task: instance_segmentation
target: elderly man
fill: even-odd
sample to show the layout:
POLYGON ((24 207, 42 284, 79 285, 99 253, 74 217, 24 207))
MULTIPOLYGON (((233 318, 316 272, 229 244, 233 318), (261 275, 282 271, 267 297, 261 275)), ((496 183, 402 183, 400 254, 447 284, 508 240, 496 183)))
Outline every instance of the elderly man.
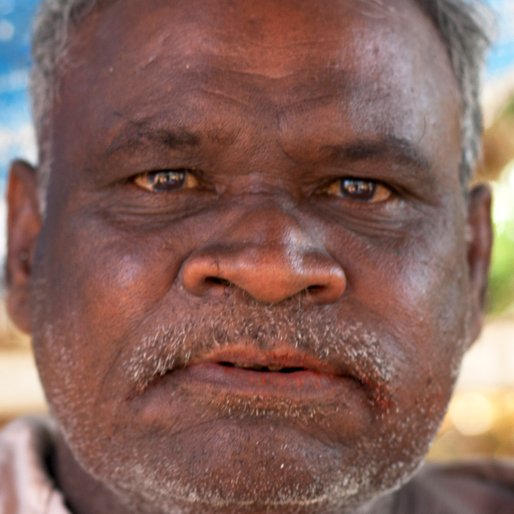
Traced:
POLYGON ((42 420, 20 420, 4 430, 0 444, 1 513, 143 514, 200 513, 381 513, 508 514, 514 505, 513 471, 502 465, 418 469, 445 411, 463 354, 480 331, 491 240, 488 189, 467 186, 477 159, 480 131, 477 76, 485 44, 477 5, 458 0, 175 0, 46 0, 38 19, 34 45, 33 95, 41 163, 36 171, 23 161, 13 164, 9 187, 8 311, 17 325, 32 336, 36 360, 55 424, 42 420))

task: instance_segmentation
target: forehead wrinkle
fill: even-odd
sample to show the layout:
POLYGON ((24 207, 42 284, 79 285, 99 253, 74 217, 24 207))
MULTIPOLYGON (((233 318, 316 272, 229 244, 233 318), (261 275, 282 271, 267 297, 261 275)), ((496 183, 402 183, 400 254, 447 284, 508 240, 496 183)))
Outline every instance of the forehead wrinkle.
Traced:
POLYGON ((242 100, 235 97, 235 95, 231 95, 223 92, 219 90, 212 89, 207 87, 201 87, 197 89, 203 94, 207 96, 211 96, 225 103, 229 103, 234 105, 240 108, 244 111, 248 112, 252 110, 252 106, 249 101, 242 100))
POLYGON ((317 68, 314 72, 307 68, 292 69, 279 76, 256 70, 237 69, 241 63, 234 63, 234 68, 230 67, 232 63, 214 64, 207 57, 203 60, 209 64, 200 63, 192 66, 185 75, 188 87, 186 92, 197 91, 212 95, 247 108, 255 104, 256 97, 260 99, 257 103, 261 109, 266 103, 282 116, 288 111, 301 112, 325 105, 331 101, 338 101, 337 96, 341 95, 340 101, 343 103, 345 94, 353 91, 375 91, 375 82, 366 83, 361 77, 356 77, 335 64, 330 64, 317 68), (327 87, 336 85, 337 95, 326 93, 327 87))
POLYGON ((392 4, 384 5, 383 0, 359 0, 355 7, 359 12, 368 17, 380 20, 390 16, 399 16, 403 17, 402 13, 399 13, 397 9, 392 4))
POLYGON ((316 75, 306 69, 298 69, 285 71, 281 76, 254 69, 241 69, 241 62, 233 62, 224 58, 206 55, 200 57, 199 62, 188 66, 188 71, 184 75, 187 91, 184 87, 180 90, 187 93, 194 90, 218 95, 230 101, 237 101, 240 105, 247 106, 255 102, 256 98, 270 98, 274 96, 281 97, 288 99, 299 91, 304 90, 309 94, 319 91, 324 92, 323 84, 327 84, 328 80, 323 78, 326 74, 326 70, 317 70, 316 75))

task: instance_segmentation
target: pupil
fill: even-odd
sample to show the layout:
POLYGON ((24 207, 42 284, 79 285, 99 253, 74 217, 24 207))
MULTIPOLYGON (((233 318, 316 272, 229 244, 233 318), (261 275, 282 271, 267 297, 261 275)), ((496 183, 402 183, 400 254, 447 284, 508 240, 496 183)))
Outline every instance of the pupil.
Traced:
POLYGON ((154 189, 159 190, 169 190, 178 189, 182 187, 185 179, 185 172, 169 171, 164 171, 153 174, 153 185, 154 189))
POLYGON ((372 199, 375 192, 376 187, 375 183, 369 181, 350 179, 345 179, 342 183, 341 187, 343 195, 352 197, 352 198, 360 200, 368 200, 372 199))

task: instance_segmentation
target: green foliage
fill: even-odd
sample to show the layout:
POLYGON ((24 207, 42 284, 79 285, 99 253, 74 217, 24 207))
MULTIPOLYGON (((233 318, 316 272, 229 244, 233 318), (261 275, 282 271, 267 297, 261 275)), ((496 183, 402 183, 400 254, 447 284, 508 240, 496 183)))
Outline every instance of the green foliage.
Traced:
POLYGON ((507 105, 505 109, 504 114, 508 116, 513 116, 514 114, 514 98, 512 98, 507 105))
POLYGON ((494 202, 493 217, 495 238, 492 257, 489 288, 488 312, 493 315, 497 315, 514 308, 514 165, 510 164, 500 181, 493 186, 494 192, 494 202))
POLYGON ((514 219, 495 225, 495 240, 493 251, 490 276, 488 310, 489 314, 499 314, 507 310, 514 305, 514 219))

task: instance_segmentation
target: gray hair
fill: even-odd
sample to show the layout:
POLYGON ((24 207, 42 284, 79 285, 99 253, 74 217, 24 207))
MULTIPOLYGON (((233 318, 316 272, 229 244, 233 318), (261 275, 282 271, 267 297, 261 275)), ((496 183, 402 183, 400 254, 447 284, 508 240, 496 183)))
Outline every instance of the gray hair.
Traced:
MULTIPOLYGON (((482 116, 480 104, 480 78, 485 53, 489 45, 489 30, 492 25, 490 14, 481 0, 416 0, 432 20, 447 50, 456 77, 460 86, 462 104, 461 109, 462 156, 459 173, 462 185, 467 186, 475 168, 481 152, 482 116)), ((31 89, 34 119, 39 150, 40 170, 40 182, 43 193, 48 182, 51 166, 51 151, 48 147, 49 138, 48 133, 52 128, 49 124, 49 115, 56 90, 56 71, 63 62, 70 27, 74 26, 92 9, 102 0, 43 0, 35 25, 33 41, 33 66, 31 76, 31 89)))

